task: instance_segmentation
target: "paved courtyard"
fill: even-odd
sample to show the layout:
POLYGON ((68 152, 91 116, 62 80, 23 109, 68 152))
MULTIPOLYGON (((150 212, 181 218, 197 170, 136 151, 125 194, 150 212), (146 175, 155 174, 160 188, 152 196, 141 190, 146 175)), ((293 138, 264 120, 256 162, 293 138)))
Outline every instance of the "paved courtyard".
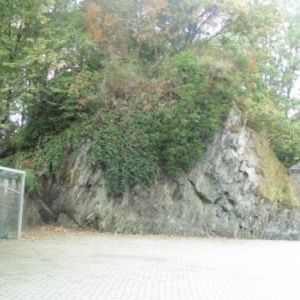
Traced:
POLYGON ((101 234, 79 234, 71 232, 35 240, 31 238, 18 241, 0 241, 0 300, 19 300, 35 299, 39 300, 70 299, 107 299, 118 300, 134 299, 207 300, 300 300, 300 242, 276 241, 214 239, 150 236, 124 236, 101 234))

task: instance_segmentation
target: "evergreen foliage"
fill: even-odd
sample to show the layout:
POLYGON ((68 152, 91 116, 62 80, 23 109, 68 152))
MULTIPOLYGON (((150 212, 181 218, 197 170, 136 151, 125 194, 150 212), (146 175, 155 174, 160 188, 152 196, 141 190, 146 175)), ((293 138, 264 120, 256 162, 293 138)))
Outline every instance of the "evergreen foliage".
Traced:
MULTIPOLYGON (((292 92, 299 75, 300 60, 297 17, 300 10, 295 5, 295 12, 292 16, 280 11, 276 5, 256 1, 252 4, 242 0, 234 1, 190 1, 152 0, 132 1, 84 0, 79 4, 66 0, 35 0, 31 1, 0 2, 0 152, 1 164, 13 166, 23 164, 24 168, 34 170, 43 164, 49 177, 58 173, 66 152, 76 154, 84 138, 92 139, 92 151, 91 162, 95 168, 104 168, 109 194, 121 194, 134 183, 152 184, 159 165, 171 176, 175 177, 193 166, 206 150, 206 145, 213 137, 235 102, 248 116, 248 125, 259 131, 264 130, 268 136, 277 156, 287 167, 300 160, 299 113, 299 100, 292 92)), ((29 187, 33 191, 35 187, 34 171, 29 171, 29 187)))

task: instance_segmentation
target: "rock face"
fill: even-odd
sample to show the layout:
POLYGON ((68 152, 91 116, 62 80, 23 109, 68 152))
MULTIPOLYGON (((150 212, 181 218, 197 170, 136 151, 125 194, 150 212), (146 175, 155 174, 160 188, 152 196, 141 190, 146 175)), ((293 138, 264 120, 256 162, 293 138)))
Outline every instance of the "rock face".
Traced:
POLYGON ((176 179, 170 178, 160 169, 152 187, 135 185, 123 195, 118 197, 110 197, 106 195, 104 174, 102 170, 93 169, 89 162, 91 147, 90 141, 85 141, 77 158, 70 156, 61 167, 61 172, 58 177, 49 179, 41 172, 41 181, 40 188, 36 196, 27 199, 27 220, 49 222, 55 222, 60 225, 83 228, 88 227, 106 231, 123 233, 188 235, 278 239, 300 239, 300 213, 296 202, 294 207, 285 207, 280 204, 282 193, 289 185, 286 170, 276 159, 265 139, 246 127, 243 115, 236 107, 209 146, 206 154, 191 171, 176 179))

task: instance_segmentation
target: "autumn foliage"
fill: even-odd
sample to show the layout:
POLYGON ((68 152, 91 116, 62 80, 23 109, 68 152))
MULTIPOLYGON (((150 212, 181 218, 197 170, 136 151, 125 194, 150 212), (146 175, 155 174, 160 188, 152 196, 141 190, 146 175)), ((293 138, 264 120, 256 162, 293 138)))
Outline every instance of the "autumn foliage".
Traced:
POLYGON ((87 33, 91 35, 93 39, 94 43, 100 44, 98 43, 104 42, 105 39, 103 35, 102 25, 103 21, 102 12, 102 8, 98 5, 94 3, 88 5, 86 9, 86 13, 84 15, 84 20, 86 21, 87 25, 87 33))
MULTIPOLYGON (((0 6, 1 22, 0 43, 0 157, 7 159, 6 164, 13 167, 13 156, 24 151, 37 152, 49 175, 58 171, 66 149, 77 150, 82 140, 88 136, 93 143, 92 164, 105 170, 109 193, 121 193, 132 183, 151 184, 159 164, 169 175, 176 176, 194 164, 204 152, 207 144, 228 114, 233 103, 248 113, 248 125, 258 130, 265 129, 278 156, 287 166, 300 158, 299 117, 296 113, 292 123, 287 117, 291 109, 298 112, 300 105, 291 96, 291 90, 298 77, 300 66, 299 52, 300 46, 299 31, 300 25, 291 28, 285 40, 282 38, 288 18, 281 22, 280 10, 273 4, 263 4, 264 1, 224 0, 84 0, 75 5, 73 1, 36 0, 28 1, 6 1, 5 8, 0 6), (21 121, 15 121, 15 116, 19 116, 21 121)), ((298 23, 299 18, 297 14, 293 25, 298 23)))

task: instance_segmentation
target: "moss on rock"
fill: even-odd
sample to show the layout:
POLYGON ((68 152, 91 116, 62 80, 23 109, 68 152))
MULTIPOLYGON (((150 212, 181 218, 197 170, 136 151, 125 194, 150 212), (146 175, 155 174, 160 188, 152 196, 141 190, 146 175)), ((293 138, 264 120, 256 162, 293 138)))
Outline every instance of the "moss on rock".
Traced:
POLYGON ((279 204, 290 206, 299 206, 299 205, 293 192, 293 188, 289 179, 288 172, 286 168, 279 162, 271 148, 268 140, 264 134, 258 134, 252 132, 257 142, 256 147, 256 152, 258 157, 260 158, 257 169, 257 173, 259 177, 259 190, 263 197, 270 200, 275 201, 279 204))

